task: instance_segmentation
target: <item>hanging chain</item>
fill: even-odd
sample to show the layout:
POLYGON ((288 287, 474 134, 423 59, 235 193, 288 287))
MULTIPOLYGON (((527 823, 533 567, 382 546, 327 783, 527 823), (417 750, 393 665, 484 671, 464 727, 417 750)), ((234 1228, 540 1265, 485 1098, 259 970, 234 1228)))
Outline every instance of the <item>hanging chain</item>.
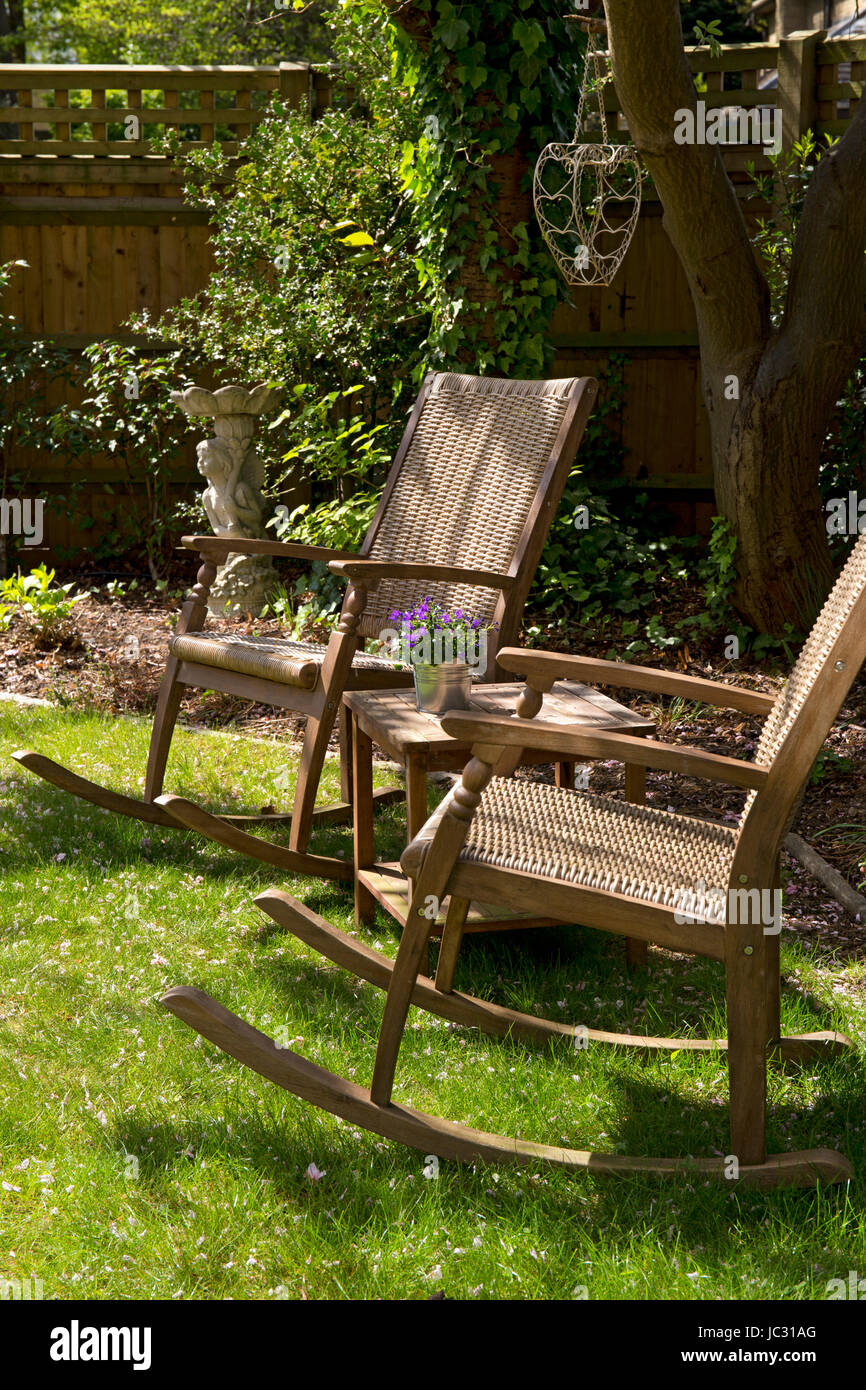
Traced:
POLYGON ((575 123, 574 142, 579 143, 583 128, 583 118, 587 92, 592 89, 596 94, 601 125, 601 142, 607 144, 607 127, 601 71, 601 54, 596 44, 595 35, 590 31, 587 36, 587 45, 585 57, 583 80, 581 87, 575 123), (593 68, 592 84, 589 77, 590 62, 593 68))

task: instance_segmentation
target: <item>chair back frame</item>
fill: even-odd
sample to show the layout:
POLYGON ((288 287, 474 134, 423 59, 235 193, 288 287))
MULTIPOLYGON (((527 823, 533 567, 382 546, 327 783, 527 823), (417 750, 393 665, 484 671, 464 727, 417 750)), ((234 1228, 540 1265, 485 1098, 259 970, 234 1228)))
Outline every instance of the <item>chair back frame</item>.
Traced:
MULTIPOLYGON (((496 653, 500 647, 512 644, 517 636, 523 610, 539 560, 597 394, 598 384, 593 377, 574 378, 559 428, 545 464, 507 568, 493 571, 513 581, 506 591, 500 591, 492 620, 496 625, 487 640, 487 658, 481 674, 488 681, 503 678, 496 665, 496 653)), ((359 552, 360 558, 369 558, 387 515, 394 491, 399 481, 425 406, 439 379, 450 374, 433 372, 427 375, 413 407, 377 508, 359 552)), ((521 389, 527 397, 542 395, 551 383, 543 380, 507 384, 521 389)), ((476 378, 478 393, 483 400, 486 383, 490 382, 490 395, 503 388, 499 378, 476 378)), ((468 553, 452 557, 450 563, 472 568, 477 558, 468 553)), ((347 612, 352 597, 350 584, 344 599, 343 613, 347 612)), ((357 639, 359 646, 364 640, 364 624, 362 616, 357 639)), ((419 580, 417 584, 419 599, 424 593, 424 582, 419 580)))
MULTIPOLYGON (((866 658, 866 576, 864 572, 856 596, 812 681, 801 706, 771 761, 769 774, 763 787, 751 794, 744 812, 731 872, 731 888, 740 887, 746 878, 755 887, 772 887, 775 862, 814 763, 866 658)), ((824 608, 830 605, 847 578, 842 572, 824 608)), ((857 559, 866 558, 866 534, 856 543, 857 559)), ((787 697, 783 689, 779 702, 787 697)), ((853 550, 849 562, 856 559, 853 550)))

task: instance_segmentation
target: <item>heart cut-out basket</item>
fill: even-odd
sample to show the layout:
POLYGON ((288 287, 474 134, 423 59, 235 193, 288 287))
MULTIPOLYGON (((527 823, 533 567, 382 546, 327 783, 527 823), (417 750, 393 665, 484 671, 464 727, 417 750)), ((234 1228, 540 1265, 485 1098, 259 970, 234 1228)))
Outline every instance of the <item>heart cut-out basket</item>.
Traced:
POLYGON ((566 282, 577 285, 610 285, 624 258, 634 234, 640 210, 642 173, 638 159, 630 144, 550 144, 542 151, 536 166, 534 184, 534 208, 544 239, 566 282))
POLYGON ((589 29, 583 79, 576 116, 574 140, 571 144, 548 144, 541 152, 534 173, 534 208, 541 232, 562 276, 572 285, 610 285, 624 259, 638 223, 642 191, 642 167, 631 143, 608 143, 604 88, 600 66, 601 55, 595 44, 596 21, 586 21, 589 29), (596 96, 601 138, 597 143, 580 143, 586 97, 591 92, 596 96))

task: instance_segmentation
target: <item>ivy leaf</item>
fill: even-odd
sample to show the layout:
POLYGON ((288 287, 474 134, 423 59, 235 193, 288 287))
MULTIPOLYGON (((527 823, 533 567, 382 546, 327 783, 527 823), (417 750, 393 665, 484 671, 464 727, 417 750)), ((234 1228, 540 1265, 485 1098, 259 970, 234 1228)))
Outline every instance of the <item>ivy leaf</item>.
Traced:
POLYGON ((454 15, 439 22, 432 33, 450 50, 454 50, 464 45, 469 34, 469 26, 467 22, 454 15))
POLYGON ((527 112, 534 113, 539 107, 541 103, 541 94, 537 87, 523 86, 520 91, 520 97, 527 112))
POLYGON ((515 23, 512 30, 512 36, 515 42, 522 50, 527 57, 531 57, 544 41, 545 35, 541 25, 535 20, 518 19, 515 23))

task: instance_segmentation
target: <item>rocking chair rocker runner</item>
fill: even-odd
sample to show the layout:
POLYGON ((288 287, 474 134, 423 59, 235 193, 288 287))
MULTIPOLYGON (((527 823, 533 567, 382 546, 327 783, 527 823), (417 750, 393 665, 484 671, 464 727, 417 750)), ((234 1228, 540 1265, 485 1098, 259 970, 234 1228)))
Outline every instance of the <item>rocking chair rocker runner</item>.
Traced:
MULTIPOLYGON (((350 862, 306 852, 313 823, 347 821, 351 815, 350 760, 344 745, 341 759, 342 803, 313 809, 327 747, 345 690, 411 685, 412 675, 385 659, 363 654, 363 641, 389 627, 389 612, 414 605, 425 593, 448 606, 458 605, 499 626, 490 636, 482 679, 494 680, 497 645, 515 639, 529 587, 596 395, 597 383, 591 378, 523 382, 436 372, 427 377, 410 417, 376 514, 358 555, 313 546, 210 536, 183 537, 183 544, 200 553, 203 564, 181 613, 158 698, 142 801, 102 788, 32 750, 12 755, 26 768, 67 791, 119 814, 173 828, 192 828, 213 840, 287 871, 341 879, 352 878, 350 862), (214 816, 180 796, 160 795, 181 696, 186 686, 218 690, 308 715, 292 815, 214 816), (325 646, 288 640, 202 631, 217 565, 233 553, 328 561, 331 569, 349 581, 336 633, 325 646), (277 824, 291 822, 289 848, 269 843, 243 829, 248 824, 277 824)), ((379 802, 403 795, 396 787, 376 794, 379 802)))
POLYGON ((327 957, 388 992, 370 1091, 364 1090, 276 1045, 200 991, 183 987, 171 990, 162 1001, 172 1012, 240 1061, 315 1105, 390 1138, 444 1157, 554 1163, 595 1172, 699 1173, 762 1187, 846 1180, 853 1172, 844 1155, 825 1149, 766 1155, 766 1059, 798 1062, 843 1054, 852 1044, 832 1031, 780 1037, 778 925, 769 927, 761 909, 762 892, 776 889, 780 845, 821 746, 866 656, 866 535, 859 540, 819 616, 785 687, 777 698, 687 676, 588 658, 516 649, 499 651, 500 665, 527 678, 515 718, 472 711, 450 713, 444 728, 474 746, 461 780, 403 854, 402 866, 415 880, 412 904, 394 963, 333 927, 284 892, 266 892, 256 901, 272 918, 327 957), (518 1038, 557 1039, 640 1049, 726 1052, 729 1066, 731 1151, 727 1158, 643 1158, 562 1149, 484 1133, 393 1103, 392 1089, 400 1042, 412 1004, 459 1023, 518 1038), (728 1038, 682 1040, 607 1033, 528 1016, 452 990, 453 975, 469 903, 474 898, 520 910, 530 905, 555 917, 725 962, 728 1038), (749 789, 739 826, 732 827, 571 790, 493 776, 504 750, 518 754, 528 735, 523 721, 535 717, 556 680, 564 677, 694 698, 713 705, 767 714, 754 763, 609 732, 535 725, 531 743, 559 757, 606 757, 680 772, 749 789), (432 928, 424 907, 431 897, 450 900, 435 982, 417 973, 432 928), (701 907, 702 887, 722 891, 710 910, 701 907))

